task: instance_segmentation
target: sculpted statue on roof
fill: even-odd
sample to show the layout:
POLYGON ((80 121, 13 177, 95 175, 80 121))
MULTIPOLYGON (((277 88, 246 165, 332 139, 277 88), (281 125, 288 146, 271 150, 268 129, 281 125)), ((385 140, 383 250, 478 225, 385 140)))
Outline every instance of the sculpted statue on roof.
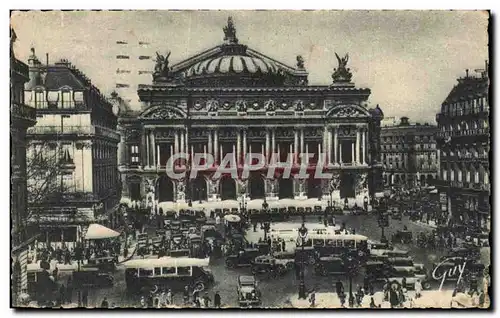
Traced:
POLYGON ((334 69, 334 73, 332 74, 332 78, 334 82, 350 82, 352 77, 352 73, 351 73, 349 68, 347 68, 347 64, 349 60, 349 56, 347 53, 344 57, 340 57, 336 52, 335 54, 338 61, 338 68, 334 69))
POLYGON ((155 71, 154 75, 157 76, 167 76, 169 73, 169 60, 168 60, 171 53, 170 51, 169 51, 166 56, 162 55, 157 52, 156 53, 157 57, 156 58, 155 71))

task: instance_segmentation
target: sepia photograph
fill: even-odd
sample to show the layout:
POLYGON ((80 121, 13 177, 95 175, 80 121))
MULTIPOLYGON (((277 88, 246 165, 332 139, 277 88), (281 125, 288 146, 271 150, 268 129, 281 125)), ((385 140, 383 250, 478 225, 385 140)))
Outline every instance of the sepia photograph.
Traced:
POLYGON ((11 308, 80 309, 310 309, 358 310, 439 308, 484 310, 492 308, 491 253, 492 177, 490 171, 490 12, 477 10, 372 10, 217 10, 96 11, 10 10, 10 304, 11 308))

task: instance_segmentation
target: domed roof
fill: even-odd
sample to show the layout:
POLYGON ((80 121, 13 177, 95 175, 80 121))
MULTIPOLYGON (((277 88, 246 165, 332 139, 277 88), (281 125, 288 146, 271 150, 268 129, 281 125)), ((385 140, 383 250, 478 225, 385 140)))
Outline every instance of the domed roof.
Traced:
POLYGON ((189 77, 200 75, 221 74, 221 75, 226 74, 234 73, 238 74, 245 73, 249 74, 262 73, 262 74, 277 73, 280 68, 272 61, 266 61, 260 58, 242 55, 224 55, 226 56, 213 57, 199 62, 190 67, 186 72, 186 76, 189 77))

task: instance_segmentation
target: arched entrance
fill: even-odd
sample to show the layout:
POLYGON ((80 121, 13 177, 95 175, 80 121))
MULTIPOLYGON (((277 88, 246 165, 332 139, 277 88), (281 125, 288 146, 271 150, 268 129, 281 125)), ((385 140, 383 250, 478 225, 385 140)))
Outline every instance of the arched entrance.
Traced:
POLYGON ((320 198, 322 193, 321 192, 321 180, 319 179, 309 178, 307 182, 307 194, 308 198, 320 198))
POLYGON ((258 173, 253 173, 250 175, 249 182, 249 190, 250 198, 253 199, 260 199, 265 198, 265 185, 263 177, 258 173))
POLYGON ((204 177, 200 175, 199 175, 194 179, 190 181, 192 182, 191 186, 192 196, 191 194, 192 201, 206 201, 207 199, 207 183, 204 177))
POLYGON ((172 181, 167 175, 163 175, 159 178, 158 183, 158 193, 157 197, 159 202, 174 201, 174 186, 172 181))
POLYGON ((230 176, 228 177, 223 177, 220 181, 220 194, 221 200, 236 200, 237 196, 236 189, 236 183, 234 179, 233 180, 230 176))
POLYGON ((355 177, 352 173, 343 172, 342 174, 341 172, 340 183, 340 197, 343 198, 351 198, 355 197, 355 177))
POLYGON ((278 195, 280 199, 289 198, 294 198, 293 183, 293 179, 291 178, 280 178, 279 181, 279 191, 278 195))

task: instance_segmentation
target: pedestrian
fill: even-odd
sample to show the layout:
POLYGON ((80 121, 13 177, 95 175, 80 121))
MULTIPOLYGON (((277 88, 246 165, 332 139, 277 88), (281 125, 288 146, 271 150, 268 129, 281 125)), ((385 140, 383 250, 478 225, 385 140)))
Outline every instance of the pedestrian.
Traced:
POLYGON ((186 306, 189 302, 190 297, 189 292, 189 287, 187 286, 185 286, 183 293, 183 297, 184 303, 186 306))
POLYGON ((88 307, 88 290, 86 289, 84 289, 82 293, 82 303, 83 307, 88 307))
POLYGON ((315 299, 316 301, 315 297, 316 299, 315 294, 315 290, 313 289, 310 294, 309 300, 310 306, 311 307, 315 307, 315 299))
POLYGON ((65 298, 66 288, 63 283, 60 287, 58 296, 57 301, 57 306, 61 306, 65 303, 66 297, 65 298))
POLYGON ((220 308, 221 306, 221 298, 219 292, 220 291, 216 291, 216 292, 214 296, 214 308, 220 308))
POLYGON ((141 296, 140 303, 141 308, 147 308, 147 304, 144 296, 141 296))
POLYGON ((173 305, 173 294, 171 289, 169 288, 166 295, 166 301, 167 305, 173 305))
POLYGON ((371 297, 370 306, 370 308, 377 308, 376 303, 375 305, 374 299, 375 298, 371 297))
POLYGON ((109 306, 108 302, 106 297, 105 296, 101 304, 101 308, 106 308, 106 310, 109 306))
POLYGON ((209 308, 210 306, 211 300, 209 296, 208 297, 208 292, 206 292, 203 298, 203 307, 205 308, 209 308))
POLYGON ((67 303, 71 303, 72 301, 73 287, 72 278, 71 275, 68 279, 66 293, 66 301, 67 303))
POLYGON ((54 269, 52 274, 53 274, 54 281, 57 282, 58 274, 58 270, 59 272, 57 265, 55 265, 55 269, 54 269))
POLYGON ((282 243, 282 251, 285 252, 286 250, 286 242, 283 238, 281 245, 282 243))
POLYGON ((421 295, 422 287, 422 283, 421 285, 420 279, 418 279, 415 284, 415 298, 419 298, 421 295))

